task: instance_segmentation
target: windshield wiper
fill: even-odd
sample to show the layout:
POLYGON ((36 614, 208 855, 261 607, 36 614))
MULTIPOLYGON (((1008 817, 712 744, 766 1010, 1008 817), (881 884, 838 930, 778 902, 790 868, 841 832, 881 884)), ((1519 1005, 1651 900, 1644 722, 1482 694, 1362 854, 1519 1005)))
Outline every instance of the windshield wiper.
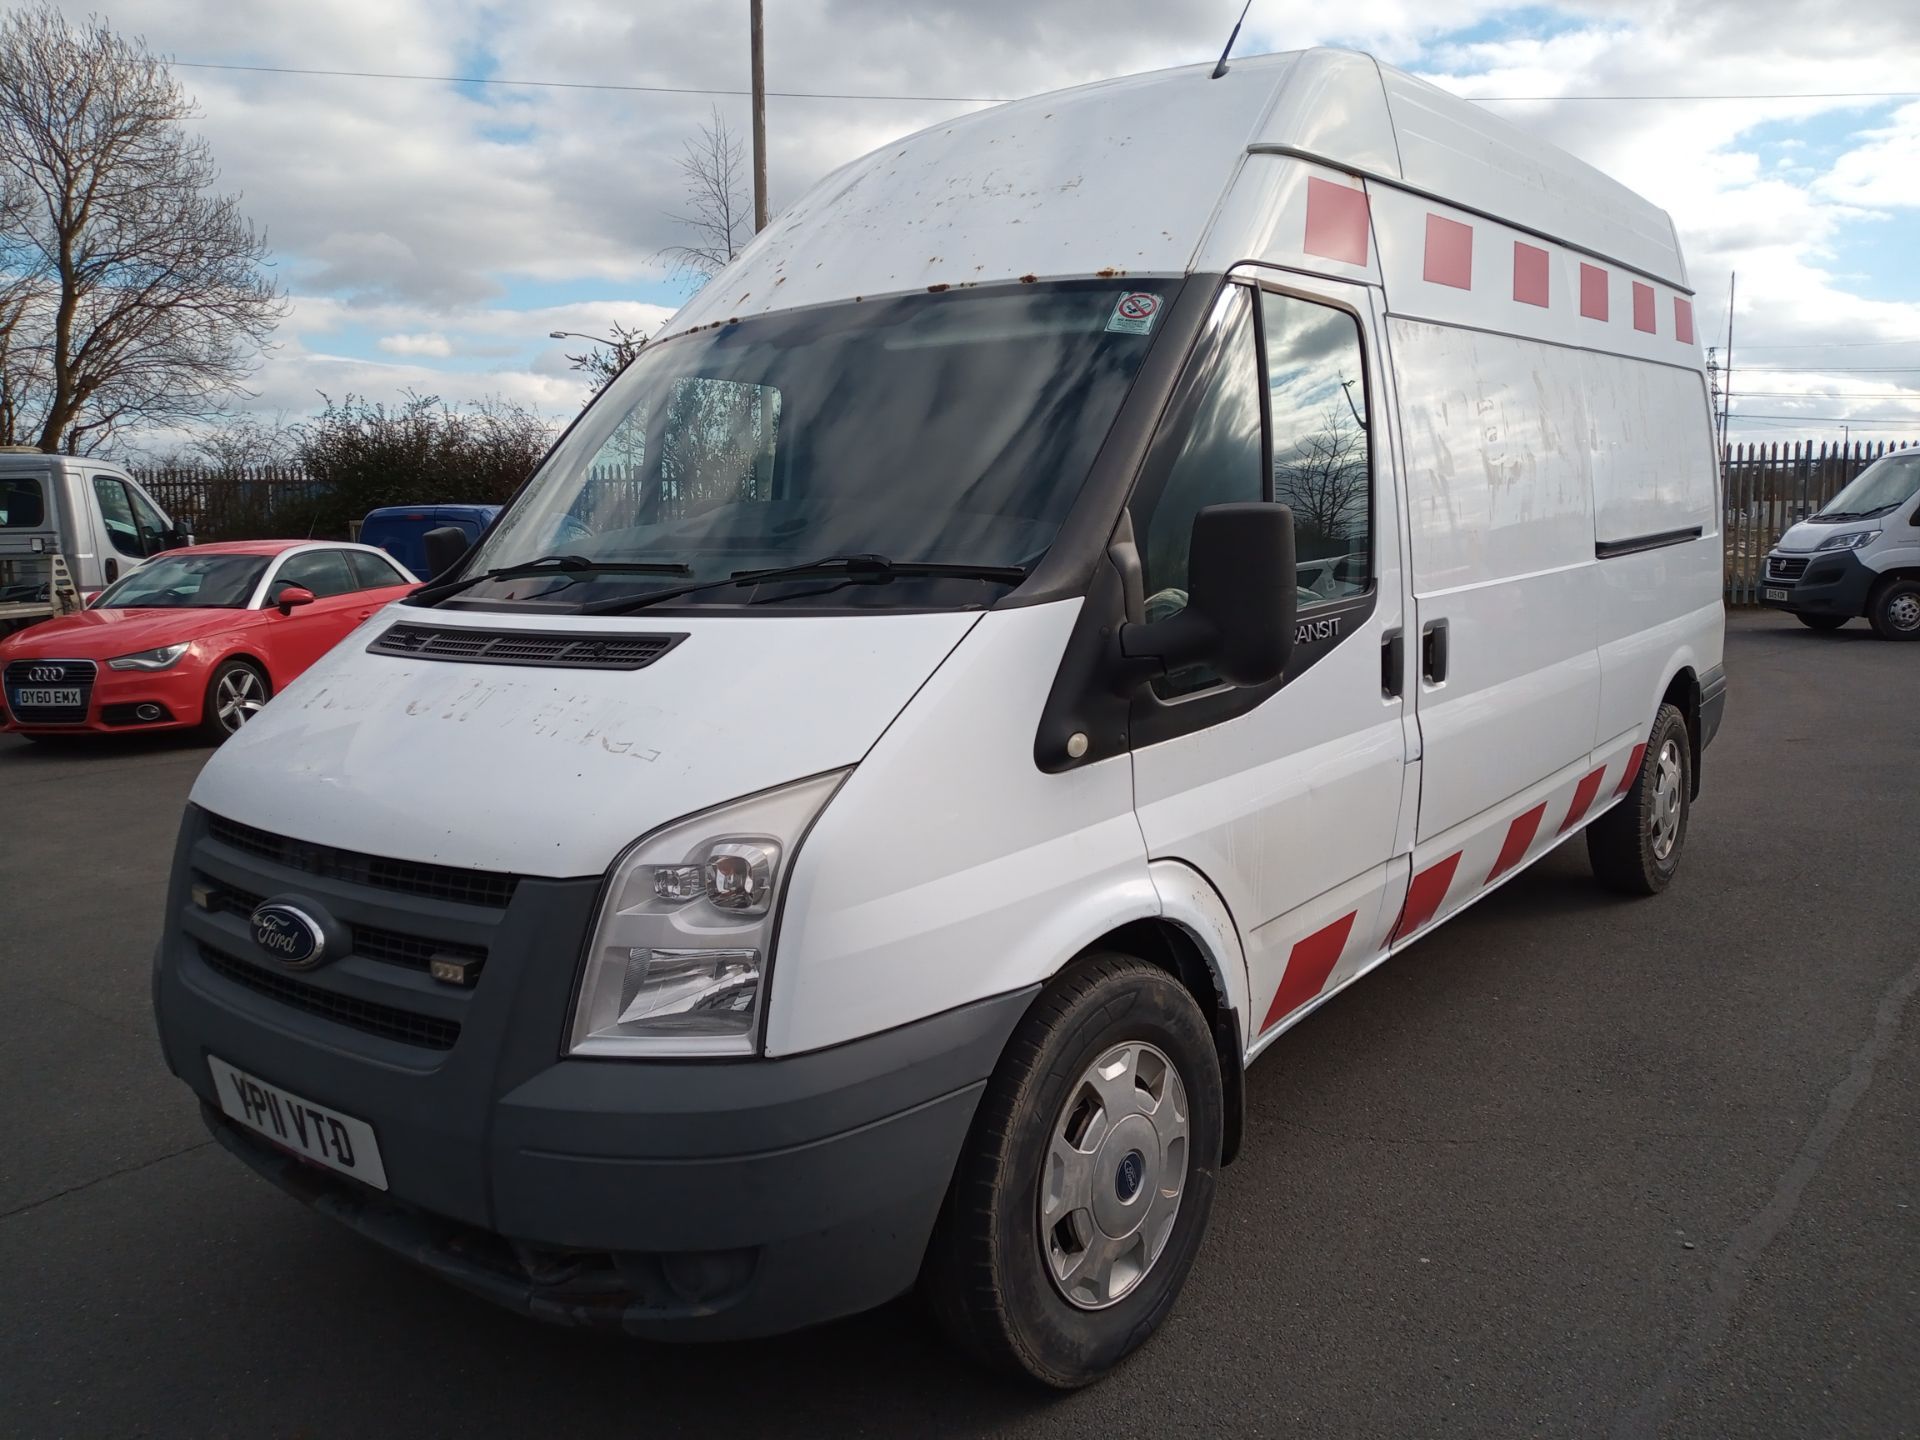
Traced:
POLYGON ((1014 586, 1026 578, 1027 568, 1017 565, 1001 566, 954 563, 895 561, 877 554, 852 554, 829 557, 784 567, 733 572, 729 577, 670 587, 586 604, 579 611, 584 614, 620 614, 693 593, 732 586, 749 586, 769 581, 834 576, 853 582, 885 582, 904 577, 943 577, 986 580, 1014 586))
POLYGON ((550 555, 520 564, 492 569, 476 575, 425 586, 409 597, 410 603, 432 604, 461 592, 484 581, 551 574, 574 574, 585 572, 674 575, 692 575, 692 567, 682 562, 641 562, 599 561, 577 555, 550 555))

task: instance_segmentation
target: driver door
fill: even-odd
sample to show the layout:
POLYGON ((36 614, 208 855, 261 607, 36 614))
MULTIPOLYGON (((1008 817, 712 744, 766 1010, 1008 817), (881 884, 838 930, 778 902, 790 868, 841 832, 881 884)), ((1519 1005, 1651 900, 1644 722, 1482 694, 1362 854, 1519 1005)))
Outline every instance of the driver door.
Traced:
POLYGON ((1405 890, 1418 768, 1410 737, 1402 634, 1405 609, 1395 482, 1371 290, 1274 272, 1272 280, 1228 284, 1155 440, 1129 511, 1142 563, 1146 619, 1155 619, 1185 604, 1186 547, 1194 513, 1210 503, 1256 500, 1290 504, 1295 514, 1300 609, 1294 654, 1283 680, 1259 688, 1224 687, 1202 666, 1165 677, 1137 703, 1132 719, 1137 814, 1151 857, 1187 861, 1211 879, 1233 915, 1246 950, 1253 1007, 1247 1036, 1253 1048, 1384 953, 1405 890))
POLYGON ((274 611, 280 593, 290 587, 306 588, 316 597, 312 603, 292 608, 291 613, 267 616, 267 657, 276 692, 329 650, 375 607, 370 597, 357 593, 359 588, 343 550, 330 548, 296 552, 284 557, 267 586, 262 608, 274 611))

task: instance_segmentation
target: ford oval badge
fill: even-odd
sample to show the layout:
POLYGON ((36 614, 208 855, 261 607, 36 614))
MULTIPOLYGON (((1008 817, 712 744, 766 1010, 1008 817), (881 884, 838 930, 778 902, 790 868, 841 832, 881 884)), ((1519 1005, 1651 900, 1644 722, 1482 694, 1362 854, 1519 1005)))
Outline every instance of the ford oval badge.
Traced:
POLYGON ((321 925, 314 918, 295 906, 279 902, 267 902, 257 907, 250 916, 253 940, 263 952, 289 968, 302 970, 314 968, 325 958, 325 936, 321 925))

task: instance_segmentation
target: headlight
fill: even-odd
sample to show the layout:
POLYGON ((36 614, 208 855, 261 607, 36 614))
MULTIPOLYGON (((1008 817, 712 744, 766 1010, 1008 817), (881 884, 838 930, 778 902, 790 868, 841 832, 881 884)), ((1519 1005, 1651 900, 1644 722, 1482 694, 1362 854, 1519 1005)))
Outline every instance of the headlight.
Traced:
POLYGON ((638 840, 615 862, 586 959, 571 1027, 570 1052, 577 1055, 743 1055, 755 1052, 777 905, 800 840, 847 772, 837 771, 746 798, 662 828, 638 840))
POLYGON ((190 643, 180 643, 135 653, 112 659, 108 662, 109 668, 117 670, 161 670, 171 667, 190 649, 190 643))
POLYGON ((1883 532, 1879 530, 1846 533, 1830 536, 1816 547, 1818 551, 1847 550, 1861 548, 1878 538, 1883 532))

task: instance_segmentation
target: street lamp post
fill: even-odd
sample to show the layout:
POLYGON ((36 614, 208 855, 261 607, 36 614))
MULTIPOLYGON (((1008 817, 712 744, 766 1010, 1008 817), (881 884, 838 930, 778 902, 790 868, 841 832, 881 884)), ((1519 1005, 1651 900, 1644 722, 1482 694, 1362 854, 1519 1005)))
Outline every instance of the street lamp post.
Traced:
POLYGON ((606 337, 592 335, 581 332, 575 332, 560 330, 553 330, 549 332, 551 339, 579 338, 585 339, 595 344, 607 346, 616 349, 621 348, 619 341, 606 337))

